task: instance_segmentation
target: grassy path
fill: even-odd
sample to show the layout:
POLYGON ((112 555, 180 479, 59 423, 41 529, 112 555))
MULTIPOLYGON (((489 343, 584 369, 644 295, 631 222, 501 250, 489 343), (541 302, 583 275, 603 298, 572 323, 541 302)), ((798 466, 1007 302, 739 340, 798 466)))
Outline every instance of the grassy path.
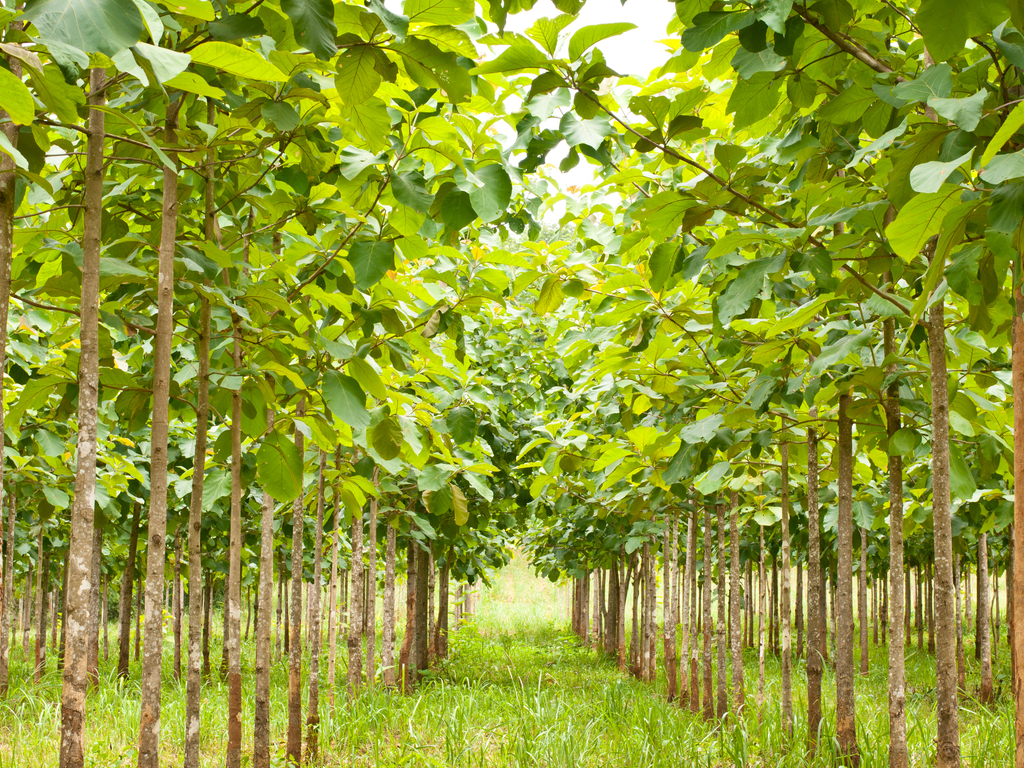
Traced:
MULTIPOLYGON (((410 697, 378 689, 361 697, 349 713, 341 689, 337 709, 325 703, 322 730, 326 766, 536 766, 540 768, 574 768, 578 766, 773 766, 833 765, 827 754, 809 763, 801 749, 791 750, 783 739, 778 701, 779 668, 776 659, 767 658, 766 711, 760 726, 752 706, 743 723, 730 719, 724 729, 704 722, 664 701, 664 679, 649 687, 621 675, 610 662, 583 648, 566 631, 564 597, 548 582, 535 578, 524 562, 514 562, 480 598, 476 618, 452 637, 452 657, 436 670, 434 682, 410 697)), ((24 682, 27 670, 14 650, 11 697, 0 709, 0 768, 53 767, 57 758, 60 679, 53 666, 40 687, 24 682)), ((108 662, 102 688, 89 701, 87 760, 91 766, 134 766, 138 715, 138 667, 127 685, 117 685, 108 662)), ((964 768, 1006 765, 1011 753, 1012 708, 1004 681, 1002 698, 993 710, 980 709, 970 698, 961 703, 964 768)), ((857 682, 858 727, 865 768, 886 765, 887 719, 886 650, 878 647, 872 651, 872 672, 857 682)), ((930 766, 934 727, 933 658, 910 653, 908 659, 910 749, 914 766, 930 766)), ((207 687, 203 711, 205 766, 221 766, 226 727, 226 687, 216 680, 207 687)), ((180 766, 184 717, 184 685, 171 682, 164 687, 163 766, 180 766)), ((283 736, 286 722, 287 672, 282 663, 273 669, 273 732, 283 736)), ((806 726, 803 667, 797 664, 794 679, 797 742, 802 745, 806 726)), ((748 702, 756 692, 756 657, 748 652, 746 663, 748 702)), ((244 647, 244 671, 251 686, 252 641, 244 647)), ((251 740, 252 696, 245 701, 246 738, 251 740)), ((834 696, 831 677, 825 676, 826 719, 834 696)), ((1007 653, 1002 653, 996 679, 1008 677, 1007 653)), ((170 664, 165 662, 165 680, 171 680, 170 664)))

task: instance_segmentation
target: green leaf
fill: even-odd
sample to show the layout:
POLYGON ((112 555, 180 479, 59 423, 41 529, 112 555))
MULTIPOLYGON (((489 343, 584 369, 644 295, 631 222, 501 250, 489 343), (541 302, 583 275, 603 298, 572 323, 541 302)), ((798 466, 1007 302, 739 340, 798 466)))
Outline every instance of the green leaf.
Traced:
POLYGON ((751 302, 764 287, 764 279, 766 275, 778 271, 785 263, 785 254, 780 254, 773 257, 761 258, 744 265, 739 274, 726 288, 719 297, 717 305, 719 322, 724 326, 728 326, 733 319, 747 310, 751 302))
POLYGON ((339 56, 335 78, 335 85, 339 95, 346 104, 361 103, 375 94, 383 79, 375 68, 376 57, 371 46, 360 46, 349 47, 339 56))
POLYGON ((388 415, 370 430, 370 442, 373 448, 384 461, 391 461, 399 456, 404 439, 404 435, 400 424, 396 418, 388 415))
POLYGON ((258 17, 242 14, 236 14, 223 17, 215 21, 210 21, 208 28, 210 34, 214 39, 227 42, 261 35, 266 33, 263 23, 258 17))
POLYGON ((206 0, 160 0, 160 4, 174 13, 190 17, 204 21, 212 21, 214 18, 214 10, 212 4, 206 0))
POLYGON ((459 487, 453 483, 449 485, 452 496, 452 501, 455 523, 459 526, 466 525, 469 517, 468 502, 465 496, 459 487))
POLYGON ((591 47, 603 40, 637 28, 635 24, 623 22, 591 25, 583 27, 576 31, 571 37, 568 48, 569 60, 576 61, 591 47))
POLYGON ((388 399, 388 389, 372 365, 362 358, 353 356, 348 362, 348 370, 351 375, 367 393, 379 400, 383 401, 388 399))
POLYGON ((788 99, 797 107, 802 109, 809 107, 813 104, 817 94, 818 84, 816 80, 801 72, 797 72, 786 80, 786 89, 788 99))
POLYGON ((487 482, 486 478, 473 472, 467 472, 463 475, 469 485, 480 494, 482 498, 489 502, 493 500, 493 492, 487 482))
POLYGON ((470 20, 473 16, 475 5, 473 0, 405 0, 403 11, 411 22, 424 23, 446 24, 455 26, 470 20))
POLYGON ((190 52, 193 62, 210 66, 236 76, 251 80, 274 82, 286 82, 288 78, 276 67, 254 51, 224 42, 214 41, 201 44, 190 52))
POLYGON ((35 111, 35 105, 30 92, 25 84, 15 75, 6 69, 0 68, 0 109, 5 110, 13 122, 20 125, 31 125, 35 111))
POLYGON ((792 6, 794 0, 767 0, 759 3, 756 12, 757 18, 763 22, 778 35, 786 35, 786 23, 789 17, 792 6))
POLYGON ((452 231, 458 231, 476 220, 477 216, 470 195, 460 190, 453 190, 444 197, 441 207, 441 217, 444 224, 452 231))
POLYGON ((952 188, 928 194, 921 194, 911 199, 900 211, 896 219, 885 230, 891 249, 907 262, 913 259, 921 250, 928 239, 940 231, 943 219, 958 204, 961 191, 957 188, 952 188))
POLYGON ((272 431, 264 439, 256 454, 257 478, 263 489, 278 502, 288 502, 299 496, 303 490, 303 461, 295 444, 276 431, 272 431))
POLYGON ((526 29, 526 34, 542 46, 549 55, 554 55, 558 44, 559 35, 565 27, 574 21, 573 15, 564 14, 558 16, 553 19, 544 17, 537 19, 530 28, 526 29))
POLYGON ((191 72, 183 72, 164 83, 165 86, 190 93, 222 100, 225 96, 225 92, 219 88, 210 85, 202 78, 196 74, 191 72))
POLYGON ((509 72, 518 72, 523 70, 544 68, 550 63, 548 57, 535 47, 524 42, 516 42, 500 54, 496 59, 481 64, 469 72, 474 75, 509 72))
POLYGON ((978 488, 972 472, 956 444, 950 442, 949 449, 950 477, 950 491, 953 496, 963 500, 969 500, 978 488))
POLYGON ((948 177, 952 173, 964 163, 969 161, 974 151, 972 147, 967 153, 956 159, 945 163, 937 161, 928 162, 916 167, 911 171, 910 178, 911 187, 917 192, 928 193, 937 192, 948 177))
POLYGON ((458 445, 464 445, 472 442, 476 436, 477 422, 473 408, 461 406, 451 409, 446 417, 445 422, 452 437, 458 445))
POLYGON ((982 179, 991 184, 998 184, 1010 179, 1024 176, 1024 149, 1015 153, 999 155, 990 160, 980 174, 982 179))
POLYGON ((354 243, 349 250, 348 259, 353 269, 355 276, 355 286, 360 290, 366 291, 378 283, 386 274, 390 270, 394 268, 394 244, 390 242, 365 240, 354 243))
POLYGON ((386 8, 381 0, 369 0, 367 6, 381 21, 384 25, 386 29, 396 36, 400 41, 404 39, 408 33, 409 17, 395 13, 386 8))
POLYGON ((663 243, 656 246, 652 251, 648 264, 650 286, 655 292, 660 293, 664 290, 667 280, 672 275, 679 247, 673 243, 663 243))
POLYGON ((944 61, 958 54, 963 48, 968 38, 988 33, 1010 15, 1003 0, 976 0, 966 3, 955 0, 922 0, 914 19, 923 36, 929 52, 935 61, 944 61))
POLYGON ((149 61, 152 71, 158 82, 166 84, 185 71, 191 62, 190 55, 141 42, 132 47, 134 51, 149 61))
POLYGON ((734 115, 733 127, 738 130, 747 127, 768 117, 779 103, 781 81, 776 80, 772 72, 761 72, 737 83, 728 101, 726 112, 734 115))
POLYGON ((334 417, 347 424, 354 430, 364 429, 369 423, 370 418, 366 408, 366 395, 357 382, 352 378, 331 369, 324 374, 322 389, 323 398, 334 417))
POLYGON ((41 37, 59 42, 87 52, 99 52, 111 57, 127 49, 139 41, 146 30, 142 17, 133 0, 34 0, 26 3, 23 20, 32 22, 41 37))
POLYGON ((681 439, 685 442, 692 445, 707 443, 724 423, 724 417, 718 413, 699 420, 683 428, 680 433, 681 439))
POLYGON ((844 90, 837 96, 822 106, 819 111, 820 116, 825 120, 838 125, 844 125, 860 119, 864 113, 878 98, 872 91, 855 84, 844 90))
POLYGON ((544 283, 540 291, 538 299, 534 307, 535 311, 541 315, 545 315, 559 307, 565 297, 562 289, 561 280, 554 276, 550 276, 544 283))
POLYGON ((265 122, 274 126, 281 131, 287 132, 295 130, 298 126, 300 121, 300 117, 297 111, 289 104, 285 102, 265 101, 261 108, 261 115, 265 122))
POLYGON ((571 147, 583 145, 596 149, 600 147, 606 137, 613 133, 614 128, 606 118, 602 117, 579 121, 571 112, 566 112, 560 120, 559 129, 565 138, 567 143, 571 147))
POLYGON ((700 52, 714 46, 726 35, 739 30, 751 24, 757 19, 753 12, 728 12, 714 11, 696 14, 693 19, 693 26, 685 30, 681 37, 682 45, 687 51, 700 52))
POLYGON ((980 166, 986 166, 1002 148, 1024 124, 1024 103, 1017 105, 1008 115, 987 146, 980 160, 980 166))
POLYGON ((902 456, 912 455, 917 446, 922 442, 920 436, 915 430, 904 427, 895 432, 889 439, 889 453, 902 456))
POLYGON ((923 73, 916 79, 900 83, 892 90, 895 97, 905 102, 926 102, 932 98, 948 98, 952 88, 952 68, 947 64, 937 64, 925 69, 923 73))
POLYGON ((419 489, 424 492, 431 491, 438 491, 447 484, 452 474, 451 470, 435 464, 425 466, 418 474, 417 479, 417 484, 419 489))
POLYGON ((721 461, 712 466, 709 470, 696 481, 695 486, 699 492, 706 495, 711 494, 717 491, 721 488, 723 479, 730 470, 731 466, 728 461, 721 461))
POLYGON ((496 163, 476 169, 475 175, 484 185, 480 187, 474 186, 469 193, 470 199, 474 209, 482 221, 487 222, 495 221, 504 214, 511 200, 512 192, 512 183, 506 171, 501 165, 496 163))
POLYGON ((391 178, 391 186, 393 194, 398 202, 419 213, 427 213, 434 198, 426 189, 423 175, 418 171, 393 174, 391 178))
POLYGON ((735 55, 730 63, 741 79, 748 79, 752 76, 761 72, 777 72, 785 68, 786 63, 785 59, 767 48, 758 52, 751 52, 741 48, 735 55))
POLYGON ((983 106, 989 92, 983 89, 972 96, 964 98, 932 98, 927 101, 928 106, 932 107, 937 114, 953 122, 961 129, 968 132, 973 132, 981 119, 983 106))
POLYGON ((281 7, 291 20, 294 28, 296 42, 311 51, 318 59, 325 60, 329 59, 338 51, 335 42, 336 28, 334 20, 334 8, 331 0, 281 0, 281 7))

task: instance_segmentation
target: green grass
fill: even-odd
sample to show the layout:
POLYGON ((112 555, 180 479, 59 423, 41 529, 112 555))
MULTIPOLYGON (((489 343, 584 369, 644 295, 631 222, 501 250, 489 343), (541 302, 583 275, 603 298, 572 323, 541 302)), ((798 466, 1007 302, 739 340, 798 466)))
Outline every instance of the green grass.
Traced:
MULTIPOLYGON (((378 688, 362 695, 349 710, 341 687, 334 707, 323 694, 321 739, 325 765, 390 766, 672 766, 835 766, 834 753, 827 747, 811 762, 803 749, 806 730, 805 674, 801 663, 794 670, 795 741, 786 741, 781 726, 779 662, 769 655, 766 665, 766 706, 759 725, 756 709, 757 654, 748 651, 745 660, 748 706, 744 719, 708 723, 666 702, 663 669, 654 685, 645 685, 620 674, 612 663, 581 647, 566 630, 564 591, 534 577, 525 564, 517 561, 499 575, 493 588, 480 594, 478 616, 452 636, 452 657, 434 671, 431 682, 413 697, 378 688)), ((18 648, 13 651, 10 696, 0 707, 0 768, 55 766, 58 751, 60 678, 52 663, 40 686, 34 685, 18 648)), ((97 766, 134 766, 138 721, 138 664, 124 685, 113 677, 113 661, 102 664, 102 685, 88 700, 87 764, 97 766)), ((968 697, 960 702, 964 766, 1004 766, 1012 752, 1012 703, 1009 696, 1008 650, 1003 645, 995 675, 1002 694, 994 708, 984 708, 968 697)), ((887 765, 887 680, 885 648, 872 648, 870 675, 857 680, 858 736, 865 767, 887 765)), ((914 767, 934 764, 934 658, 907 651, 909 739, 914 767)), ((168 642, 161 728, 163 766, 180 766, 184 728, 184 685, 172 681, 168 642)), ((205 766, 222 766, 226 730, 227 687, 215 676, 204 689, 202 740, 205 766)), ((279 748, 286 726, 287 668, 279 662, 272 671, 272 728, 279 748)), ((243 648, 245 749, 251 752, 253 641, 243 648)), ((830 745, 835 683, 827 671, 824 692, 826 724, 821 738, 830 745)), ((969 688, 977 688, 978 669, 971 656, 969 688)), ((219 661, 219 642, 212 644, 213 658, 219 661)))

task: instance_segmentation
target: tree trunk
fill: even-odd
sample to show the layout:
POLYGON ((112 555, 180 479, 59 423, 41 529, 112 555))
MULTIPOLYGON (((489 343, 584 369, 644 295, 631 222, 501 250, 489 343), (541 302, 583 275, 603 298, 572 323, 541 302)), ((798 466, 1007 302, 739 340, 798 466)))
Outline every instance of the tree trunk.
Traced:
MULTIPOLYGON (((119 651, 117 673, 118 677, 123 679, 127 678, 129 670, 129 663, 132 608, 132 597, 136 563, 138 534, 141 512, 141 502, 135 501, 129 536, 129 545, 119 601, 119 651)), ((185 768, 194 768, 186 764, 185 768)))
POLYGON ((765 612, 766 590, 765 567, 764 530, 759 524, 759 549, 758 582, 758 690, 757 704, 758 708, 758 721, 761 722, 764 713, 765 673, 765 612))
MULTIPOLYGON (((410 693, 415 683, 414 662, 414 642, 416 615, 416 599, 417 565, 416 546, 414 540, 409 539, 407 545, 406 613, 406 625, 399 660, 399 677, 403 692, 410 693)), ((353 602, 353 613, 356 606, 353 602)))
POLYGON ((429 569, 429 554, 427 550, 417 548, 415 618, 415 630, 412 665, 414 676, 414 682, 418 684, 423 674, 429 669, 428 651, 427 592, 429 569))
POLYGON ((641 592, 642 564, 635 551, 631 557, 631 568, 633 572, 632 607, 630 647, 630 664, 631 674, 638 679, 641 675, 640 666, 642 640, 640 636, 639 621, 639 599, 641 592))
POLYGON ((347 679, 348 683, 348 698, 350 703, 359 692, 362 675, 362 651, 363 609, 362 605, 363 589, 363 519, 360 511, 353 515, 351 534, 351 553, 350 578, 352 587, 349 606, 348 665, 347 679))
MULTIPOLYGON (((807 582, 807 626, 808 632, 807 649, 808 749, 812 756, 817 752, 819 731, 821 719, 821 688, 823 668, 823 658, 821 653, 822 631, 820 598, 821 594, 820 533, 818 487, 818 454, 816 429, 810 424, 807 429, 807 499, 808 521, 807 582)), ((812 407, 809 414, 812 421, 817 418, 817 409, 812 407)))
POLYGON ((383 599, 382 658, 383 681, 385 686, 394 687, 396 682, 395 665, 395 606, 396 554, 396 532, 394 526, 386 524, 385 570, 383 599))
POLYGON ((797 559, 795 563, 796 576, 795 581, 795 592, 794 596, 795 612, 796 646, 795 658, 798 660, 803 658, 804 654, 804 636, 803 587, 803 572, 802 563, 797 559))
MULTIPOLYGON (((158 315, 154 349, 150 476, 150 505, 147 552, 145 633, 141 684, 138 768, 159 768, 161 689, 161 663, 163 640, 163 596, 167 505, 167 467, 168 417, 171 346, 173 342, 173 299, 175 244, 178 213, 178 175, 176 169, 163 167, 162 222, 159 255, 159 271, 157 287, 158 315)), ((169 145, 175 142, 177 106, 168 109, 165 139, 169 145)))
MULTIPOLYGON (((286 763, 301 765, 302 755, 302 659, 301 636, 302 612, 303 560, 304 493, 300 492, 292 505, 292 544, 289 647, 288 725, 286 748, 286 763)), ((296 449, 300 457, 304 457, 304 444, 303 433, 296 427, 294 435, 296 449)), ((305 415, 304 401, 300 400, 296 409, 296 416, 305 415)))
POLYGON ((318 477, 317 504, 317 517, 314 535, 313 576, 311 593, 310 656, 309 694, 307 720, 307 750, 310 761, 315 765, 319 763, 319 684, 320 680, 319 663, 321 652, 321 592, 322 570, 323 525, 325 498, 325 479, 327 456, 325 451, 321 450, 318 477))
MULTIPOLYGON (((335 691, 338 620, 338 598, 340 514, 341 450, 340 446, 336 449, 335 460, 338 476, 333 487, 333 522, 334 528, 331 544, 331 572, 329 588, 328 627, 328 679, 327 683, 329 699, 333 707, 335 700, 335 691)), ((269 601, 267 607, 269 612, 270 606, 269 601)))
POLYGON ((280 660, 282 655, 282 634, 284 638, 285 647, 287 647, 287 631, 282 632, 282 627, 286 624, 288 612, 286 606, 286 594, 285 590, 286 576, 284 566, 284 558, 279 554, 276 559, 278 560, 278 585, 276 615, 276 624, 275 647, 274 652, 275 660, 280 660), (284 620, 282 620, 282 613, 284 613, 284 620))
POLYGON ((711 503, 705 503, 705 521, 703 543, 703 581, 701 597, 702 632, 703 642, 703 715, 706 720, 710 720, 714 715, 712 652, 712 634, 711 587, 713 576, 711 566, 713 520, 712 515, 712 507, 711 503))
POLYGON ((853 523, 852 510, 852 423, 847 413, 851 400, 850 393, 839 394, 837 454, 838 458, 838 527, 837 536, 838 548, 837 587, 835 601, 836 625, 836 708, 837 726, 836 731, 840 752, 848 763, 855 767, 859 764, 859 753, 856 736, 855 706, 853 673, 854 667, 853 641, 854 629, 852 594, 853 523))
POLYGON ((97 414, 99 387, 99 278, 103 203, 104 143, 105 133, 104 114, 99 108, 105 101, 105 70, 98 68, 90 71, 88 127, 83 200, 82 276, 80 311, 80 347, 78 386, 78 430, 74 502, 72 508, 68 554, 69 580, 67 615, 68 628, 65 664, 62 683, 60 768, 81 768, 84 764, 84 718, 87 683, 87 654, 89 615, 89 594, 95 587, 90 580, 95 498, 95 478, 97 447, 97 414))
MULTIPOLYGON (((1021 668, 1024 664, 1024 567, 1024 493, 1016 493, 1014 500, 1014 519, 1012 529, 1013 584, 1010 590, 1013 605, 1011 631, 1013 637, 1011 647, 1011 663, 1013 694, 1015 706, 1014 728, 1015 734, 1015 768, 1024 768, 1024 675, 1021 668)), ((1013 278, 1013 296, 1015 311, 1012 323, 1012 347, 1011 356, 1013 403, 1013 433, 1014 449, 1013 456, 1014 488, 1024 488, 1024 294, 1021 289, 1021 281, 1024 276, 1023 259, 1019 258, 1014 261, 1013 278)))
POLYGON ((860 528, 860 559, 858 575, 858 612, 860 647, 860 667, 859 671, 862 676, 867 676, 869 671, 869 627, 867 581, 867 529, 860 528))
POLYGON ((674 615, 674 605, 672 585, 673 567, 676 559, 677 533, 677 519, 674 513, 666 512, 666 521, 663 539, 664 596, 663 607, 663 650, 668 689, 667 696, 670 702, 677 698, 677 668, 675 660, 675 635, 676 619, 674 615))
POLYGON ((203 675, 209 678, 210 672, 210 642, 212 615, 213 591, 213 576, 211 570, 205 569, 205 583, 203 601, 204 610, 203 623, 202 656, 203 654, 203 675))
POLYGON ((745 698, 743 664, 743 646, 741 612, 741 586, 742 572, 740 560, 740 549, 738 515, 739 505, 738 492, 732 491, 730 495, 730 589, 729 600, 730 622, 730 639, 732 662, 732 683, 736 698, 736 714, 741 717, 745 704, 745 698))
MULTIPOLYGON (((643 545, 641 560, 642 578, 642 594, 643 600, 642 609, 641 654, 641 680, 648 682, 653 679, 654 660, 651 645, 653 624, 652 597, 655 590, 653 560, 650 541, 643 545)), ((584 595, 588 595, 589 591, 584 581, 584 595)), ((584 625, 584 638, 588 633, 588 627, 584 625)))
POLYGON ((791 613, 790 576, 791 566, 789 520, 790 516, 789 503, 789 444, 783 442, 780 446, 781 472, 781 585, 780 593, 782 691, 783 725, 788 738, 793 737, 791 633, 790 619, 791 613))
POLYGON ((439 574, 438 597, 437 642, 437 652, 439 658, 444 659, 448 657, 449 641, 449 597, 450 565, 449 560, 451 555, 450 551, 446 553, 444 565, 439 574))
MULTIPOLYGON (((241 559, 242 537, 241 519, 242 485, 241 423, 242 419, 241 388, 232 390, 230 431, 231 451, 231 479, 228 576, 226 581, 224 642, 228 656, 228 720, 227 725, 226 768, 239 768, 241 764, 242 720, 241 643, 241 559)), ((239 317, 232 311, 233 340, 232 358, 235 371, 241 374, 242 364, 241 331, 239 317)), ((243 238, 244 259, 248 259, 249 237, 247 232, 243 238)), ((230 282, 227 270, 224 271, 224 281, 227 286, 230 282)))
MULTIPOLYGON (((98 670, 99 660, 100 601, 99 585, 101 581, 102 561, 103 525, 101 519, 95 521, 91 571, 91 583, 97 586, 92 591, 90 597, 90 633, 88 651, 88 674, 91 683, 94 687, 98 686, 99 678, 98 670)), ((48 585, 44 588, 48 593, 48 585)), ((50 559, 47 555, 46 562, 50 559)))
POLYGON ((725 504, 716 503, 718 542, 716 563, 718 568, 717 579, 717 621, 716 634, 717 656, 717 699, 716 714, 719 719, 723 719, 729 708, 729 699, 727 689, 727 629, 726 583, 727 555, 725 545, 725 504))
MULTIPOLYGON (((271 627, 271 616, 274 582, 273 574, 274 562, 274 523, 275 501, 265 489, 262 496, 259 583, 257 596, 258 606, 256 625, 256 641, 254 675, 255 681, 253 745, 253 768, 271 768, 270 730, 271 705, 270 700, 270 671, 272 664, 271 627)), ((275 415, 273 408, 268 408, 268 429, 273 427, 275 415)))
MULTIPOLYGON (((46 633, 48 613, 47 598, 49 591, 50 552, 48 546, 44 554, 42 525, 38 537, 38 553, 37 562, 42 563, 37 572, 36 595, 36 613, 37 631, 35 641, 35 653, 34 682, 38 685, 45 670, 46 644, 46 633)), ((94 641, 93 628, 98 629, 98 590, 99 582, 97 577, 95 545, 95 540, 94 545, 91 583, 96 585, 90 593, 90 616, 89 663, 89 676, 94 679, 92 662, 94 647, 98 659, 98 643, 94 641)))
POLYGON ((956 593, 957 648, 958 689, 966 692, 966 661, 964 651, 964 630, 962 607, 960 596, 960 589, 962 578, 962 568, 960 562, 960 556, 956 555, 954 574, 954 586, 956 593))
POLYGON ((936 651, 935 640, 935 611, 934 588, 934 566, 932 562, 926 562, 925 567, 925 575, 924 586, 925 590, 926 620, 928 631, 928 653, 934 655, 936 651))
POLYGON ((988 578, 988 557, 987 534, 983 533, 978 538, 978 606, 980 645, 981 667, 980 671, 981 675, 979 694, 979 701, 984 705, 992 704, 993 697, 993 689, 990 629, 988 619, 990 600, 988 578))
POLYGON ((173 626, 174 642, 173 673, 176 681, 180 681, 181 677, 182 623, 182 597, 180 589, 181 577, 181 566, 182 546, 180 529, 175 533, 174 552, 175 559, 174 563, 173 602, 173 626))
POLYGON ((626 672, 626 643, 625 634, 627 593, 629 582, 629 568, 624 553, 620 553, 619 561, 620 573, 618 603, 616 623, 617 623, 617 665, 620 672, 626 672))
POLYGON ((135 613, 134 661, 138 662, 142 656, 140 651, 142 635, 142 628, 141 624, 143 612, 142 607, 142 602, 144 594, 144 584, 143 575, 140 571, 138 578, 138 586, 136 590, 135 613))
POLYGON ((931 306, 929 316, 929 354, 931 367, 933 440, 932 455, 933 509, 936 607, 935 612, 936 646, 937 768, 955 768, 960 765, 959 722, 956 677, 954 603, 952 569, 952 541, 949 476, 948 394, 943 301, 939 300, 931 306))
MULTIPOLYGON (((9 661, 11 642, 11 628, 13 612, 15 568, 16 508, 16 497, 12 486, 6 492, 9 499, 7 523, 7 538, 5 546, 2 612, 0 616, 0 698, 6 698, 9 688, 9 661)), ((0 495, 0 513, 4 508, 3 499, 0 495)), ((0 389, 0 409, 2 409, 2 389, 0 389)), ((67 574, 67 564, 65 564, 65 574, 67 574)), ((2 423, 0 423, 0 432, 2 432, 2 423)), ((66 626, 66 620, 61 626, 66 626)))
MULTIPOLYGON (((374 688, 376 678, 376 606, 377 584, 377 528, 378 506, 376 497, 371 496, 369 502, 369 511, 367 553, 367 564, 366 579, 367 587, 365 608, 367 620, 366 629, 366 653, 367 687, 374 688)), ((379 470, 375 467, 373 475, 373 480, 376 486, 379 470)))
POLYGON ((696 563, 697 533, 696 529, 699 506, 695 503, 690 515, 688 526, 688 546, 687 559, 688 587, 690 594, 689 639, 690 708, 693 713, 699 712, 701 704, 698 669, 698 659, 700 651, 698 620, 698 596, 696 563))
MULTIPOLYGON (((22 624, 23 659, 27 662, 30 657, 30 637, 32 621, 32 598, 35 570, 35 564, 30 560, 23 590, 23 610, 24 616, 22 624)), ((85 672, 87 676, 87 651, 88 625, 84 630, 86 646, 83 652, 83 665, 85 665, 85 672)), ((90 550, 90 564, 91 562, 91 548, 90 550)), ((84 615, 88 616, 87 609, 84 615)))

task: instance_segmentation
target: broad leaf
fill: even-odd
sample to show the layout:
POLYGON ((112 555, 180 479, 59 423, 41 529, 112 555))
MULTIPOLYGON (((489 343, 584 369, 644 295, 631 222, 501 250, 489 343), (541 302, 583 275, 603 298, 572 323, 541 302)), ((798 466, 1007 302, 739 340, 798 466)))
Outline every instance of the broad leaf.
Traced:
POLYGON ((394 268, 394 243, 382 241, 358 241, 350 247, 348 257, 354 271, 356 287, 361 290, 368 290, 378 283, 386 274, 390 270, 394 268))
POLYGON ((507 173, 500 164, 492 164, 477 169, 475 174, 479 180, 483 182, 483 186, 473 188, 469 193, 470 199, 474 209, 482 221, 487 222, 495 221, 503 215, 509 204, 512 194, 512 183, 507 173))
POLYGON ((373 448, 384 461, 391 461, 399 456, 404 439, 404 434, 400 424, 396 418, 388 415, 370 430, 370 442, 373 448))
POLYGON ((236 76, 252 80, 274 82, 284 82, 288 79, 279 69, 254 51, 224 42, 215 41, 201 44, 190 51, 193 62, 217 68, 236 76))
POLYGON ((294 443, 276 431, 271 431, 264 439, 256 455, 257 479, 264 490, 278 502, 288 502, 299 496, 303 489, 303 467, 302 458, 294 443))
POLYGON ((141 14, 132 0, 37 0, 26 3, 23 19, 32 23, 42 38, 54 40, 87 52, 100 52, 112 57, 138 42, 146 30, 141 14))
POLYGON ((452 501, 455 523, 460 526, 466 525, 469 517, 468 502, 461 489, 453 483, 449 485, 452 496, 452 501))
POLYGON ((364 429, 369 423, 370 418, 366 408, 366 395, 357 382, 352 378, 335 371, 327 371, 324 375, 322 389, 323 398, 334 417, 347 424, 353 429, 364 429))
POLYGON ((471 407, 461 406, 450 410, 446 417, 445 422, 453 439, 457 444, 464 445, 472 442, 476 436, 477 426, 476 415, 471 407))
POLYGON ((574 61, 580 58, 584 52, 601 41, 637 28, 635 24, 623 22, 585 26, 575 32, 569 41, 568 52, 570 61, 574 61))
POLYGON ((318 58, 324 60, 330 59, 338 50, 335 42, 336 28, 334 20, 334 8, 331 0, 282 0, 281 7, 291 20, 295 31, 295 40, 313 53, 318 58))

